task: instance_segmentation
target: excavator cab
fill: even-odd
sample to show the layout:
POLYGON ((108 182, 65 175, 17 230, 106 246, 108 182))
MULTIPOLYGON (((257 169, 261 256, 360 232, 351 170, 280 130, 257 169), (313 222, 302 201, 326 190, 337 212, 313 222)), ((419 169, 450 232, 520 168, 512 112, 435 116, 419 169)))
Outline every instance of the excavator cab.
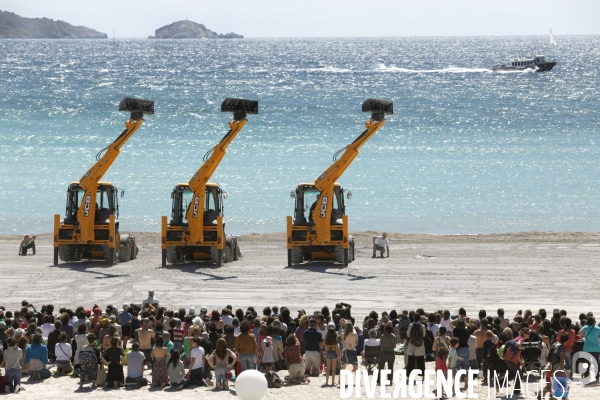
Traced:
MULTIPOLYGON (((306 226, 313 222, 312 217, 314 208, 319 205, 320 193, 314 184, 305 183, 297 186, 296 190, 291 192, 290 197, 295 199, 295 204, 293 225, 298 226, 306 226)), ((336 183, 334 187, 334 195, 331 216, 330 220, 332 225, 342 225, 342 218, 345 214, 344 191, 340 184, 336 183)), ((348 198, 351 198, 351 192, 348 192, 348 198)))
MULTIPOLYGON (((117 220, 119 215, 118 196, 118 189, 110 183, 106 182, 100 182, 97 189, 96 202, 94 216, 94 220, 95 224, 109 224, 109 215, 114 215, 117 220)), ((71 183, 68 188, 67 195, 66 214, 63 222, 66 224, 74 224, 77 220, 77 214, 83 202, 84 207, 90 203, 84 202, 85 192, 78 183, 71 183)))
POLYGON ((209 183, 206 185, 204 206, 193 204, 194 198, 194 194, 187 184, 182 183, 175 186, 171 194, 172 202, 172 213, 170 225, 175 226, 183 226, 188 224, 187 217, 189 208, 194 206, 197 210, 194 212, 203 212, 204 216, 204 224, 205 226, 218 224, 216 220, 218 216, 224 216, 223 211, 223 198, 227 194, 217 184, 209 183))

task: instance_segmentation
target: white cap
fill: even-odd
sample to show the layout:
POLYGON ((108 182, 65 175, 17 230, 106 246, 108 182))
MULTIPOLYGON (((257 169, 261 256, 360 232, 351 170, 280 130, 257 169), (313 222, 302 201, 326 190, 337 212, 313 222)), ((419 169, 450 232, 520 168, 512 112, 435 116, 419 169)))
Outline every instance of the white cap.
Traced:
POLYGON ((195 315, 196 313, 195 307, 190 307, 188 311, 188 314, 191 315, 195 315))
POLYGON ((200 312, 207 313, 207 307, 203 306, 202 306, 200 310, 200 312))

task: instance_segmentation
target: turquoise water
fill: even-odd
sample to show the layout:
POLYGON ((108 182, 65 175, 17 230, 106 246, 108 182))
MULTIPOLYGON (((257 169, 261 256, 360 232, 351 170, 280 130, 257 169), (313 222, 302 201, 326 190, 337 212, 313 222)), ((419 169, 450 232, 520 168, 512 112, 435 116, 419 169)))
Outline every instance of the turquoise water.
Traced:
POLYGON ((221 101, 228 96, 260 100, 260 115, 252 115, 213 177, 229 192, 225 212, 229 234, 283 231, 294 202, 288 196, 298 182, 315 180, 330 164, 333 153, 359 135, 368 116, 359 110, 366 97, 393 99, 396 113, 367 145, 339 182, 354 193, 347 205, 351 230, 380 230, 434 233, 483 233, 534 230, 598 231, 600 226, 600 83, 600 36, 558 37, 559 46, 550 49, 547 36, 534 37, 442 38, 182 40, 122 40, 116 48, 101 40, 0 40, 0 233, 51 232, 53 213, 64 213, 66 187, 70 181, 79 179, 94 162, 96 153, 119 135, 128 116, 117 111, 118 101, 127 96, 155 100, 156 111, 126 145, 105 177, 127 192, 120 205, 122 230, 160 231, 160 216, 170 212, 170 193, 175 182, 187 182, 201 164, 202 156, 224 136, 231 115, 218 112, 221 101), (549 73, 491 73, 491 65, 534 52, 557 58, 558 66, 549 73))

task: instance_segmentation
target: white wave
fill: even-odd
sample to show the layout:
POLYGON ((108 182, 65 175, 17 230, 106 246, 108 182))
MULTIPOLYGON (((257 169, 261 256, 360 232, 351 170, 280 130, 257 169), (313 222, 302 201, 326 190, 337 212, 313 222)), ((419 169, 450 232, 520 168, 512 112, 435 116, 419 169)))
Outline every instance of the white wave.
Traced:
POLYGON ((338 68, 330 66, 325 66, 323 67, 314 68, 310 68, 306 71, 313 72, 325 72, 340 73, 344 73, 353 72, 349 69, 343 68, 338 68))
POLYGON ((492 69, 482 68, 472 68, 454 67, 452 66, 440 69, 420 69, 422 70, 402 68, 394 66, 389 66, 389 67, 384 64, 380 63, 374 69, 374 71, 379 72, 389 72, 412 73, 470 73, 474 72, 479 73, 485 73, 492 72, 492 69))
POLYGON ((527 69, 515 70, 504 70, 496 71, 496 73, 531 73, 536 71, 534 69, 526 68, 527 69))

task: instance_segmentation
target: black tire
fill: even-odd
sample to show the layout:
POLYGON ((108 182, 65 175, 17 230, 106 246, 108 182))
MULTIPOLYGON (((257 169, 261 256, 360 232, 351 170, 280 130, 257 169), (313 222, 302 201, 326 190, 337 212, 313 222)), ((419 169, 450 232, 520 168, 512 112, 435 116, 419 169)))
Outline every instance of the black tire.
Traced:
POLYGON ((345 249, 341 246, 336 246, 335 249, 335 261, 338 263, 348 265, 346 264, 345 263, 345 254, 347 254, 347 252, 343 251, 348 249, 345 249))
POLYGON ((218 263, 218 250, 216 246, 211 246, 210 251, 211 259, 211 263, 216 264, 218 263))
POLYGON ((61 261, 66 262, 74 261, 76 257, 75 245, 59 245, 58 250, 58 257, 59 255, 61 261))
POLYGON ((235 246, 234 261, 238 261, 242 257, 240 248, 236 240, 235 246))
POLYGON ((303 247, 299 246, 293 246, 291 250, 291 263, 294 264, 301 264, 304 260, 304 254, 303 247))
POLYGON ((137 257, 139 250, 139 249, 135 241, 135 238, 131 238, 130 236, 130 240, 132 244, 132 250, 130 258, 130 260, 135 260, 137 257))
POLYGON ((220 268, 221 266, 222 268, 223 260, 223 250, 219 249, 218 251, 217 249, 217 259, 216 266, 220 268))
POLYGON ((349 256, 348 260, 349 262, 353 262, 355 259, 355 242, 353 236, 350 235, 348 238, 349 242, 349 256))
POLYGON ((102 249, 105 262, 105 264, 112 266, 116 264, 117 260, 119 260, 120 248, 120 236, 118 230, 115 235, 115 247, 110 249, 109 245, 102 245, 102 249))
POLYGON ((118 256, 116 253, 116 249, 112 248, 105 244, 106 245, 102 245, 103 256, 105 263, 106 264, 111 266, 115 265, 117 258, 118 260, 118 256))
POLYGON ((167 246, 167 248, 165 252, 166 254, 166 261, 171 264, 175 264, 179 262, 180 260, 177 254, 177 246, 167 246))
POLYGON ((133 251, 131 239, 130 239, 129 235, 121 235, 119 241, 120 239, 120 249, 118 257, 119 262, 126 262, 130 260, 132 251, 133 251))
POLYGON ((53 263, 55 266, 58 265, 59 255, 59 249, 58 247, 54 247, 54 252, 53 263))
POLYGON ((232 262, 234 259, 234 249, 231 247, 235 247, 235 245, 236 244, 232 243, 227 245, 226 246, 224 254, 223 262, 226 263, 232 262))
POLYGON ((167 253, 166 249, 163 249, 162 252, 162 261, 161 263, 162 267, 166 267, 167 257, 167 253))
POLYGON ((287 265, 288 267, 292 267, 292 249, 288 249, 288 260, 287 265))
POLYGON ((349 264, 349 248, 345 248, 344 251, 344 266, 346 266, 346 268, 349 264))

